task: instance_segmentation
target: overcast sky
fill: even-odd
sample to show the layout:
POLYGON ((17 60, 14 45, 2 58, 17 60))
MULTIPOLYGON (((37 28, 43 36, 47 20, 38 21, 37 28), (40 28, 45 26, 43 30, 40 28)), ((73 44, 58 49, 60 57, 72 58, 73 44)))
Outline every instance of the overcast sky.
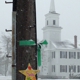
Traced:
MULTIPOLYGON (((79 40, 80 38, 80 0, 55 0, 55 8, 56 12, 60 14, 60 20, 59 18, 60 22, 60 26, 64 29, 62 29, 62 40, 73 39, 74 35, 77 35, 79 40)), ((45 25, 45 13, 46 15, 49 11, 50 5, 51 0, 37 0, 37 26, 38 38, 40 41, 43 37, 43 34, 42 29, 45 25)), ((12 23, 12 5, 10 4, 5 4, 5 0, 0 0, 1 1, 0 4, 0 34, 1 36, 2 32, 5 32, 5 29, 11 29, 12 23)), ((13 1, 11 0, 6 0, 9 1, 13 1)))

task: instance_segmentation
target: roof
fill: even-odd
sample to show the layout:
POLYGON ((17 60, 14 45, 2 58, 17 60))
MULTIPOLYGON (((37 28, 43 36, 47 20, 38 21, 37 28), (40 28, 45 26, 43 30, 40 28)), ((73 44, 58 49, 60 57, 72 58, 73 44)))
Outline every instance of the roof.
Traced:
MULTIPOLYGON (((65 49, 63 48, 67 49, 71 49, 75 48, 74 44, 69 41, 63 41, 59 42, 52 42, 52 45, 56 48, 58 48, 65 49)), ((79 44, 77 49, 80 48, 79 44)))

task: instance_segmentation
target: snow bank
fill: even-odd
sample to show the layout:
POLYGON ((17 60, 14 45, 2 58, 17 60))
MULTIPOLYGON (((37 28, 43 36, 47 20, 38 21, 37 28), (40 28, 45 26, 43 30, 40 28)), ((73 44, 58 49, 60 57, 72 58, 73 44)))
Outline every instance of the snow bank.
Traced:
MULTIPOLYGON (((12 80, 12 77, 10 76, 0 76, 0 80, 12 80)), ((38 78, 38 80, 80 80, 80 79, 44 79, 38 78)))
POLYGON ((11 77, 12 76, 0 76, 0 80, 12 80, 11 77))
POLYGON ((80 79, 42 79, 38 78, 38 80, 80 80, 80 79))

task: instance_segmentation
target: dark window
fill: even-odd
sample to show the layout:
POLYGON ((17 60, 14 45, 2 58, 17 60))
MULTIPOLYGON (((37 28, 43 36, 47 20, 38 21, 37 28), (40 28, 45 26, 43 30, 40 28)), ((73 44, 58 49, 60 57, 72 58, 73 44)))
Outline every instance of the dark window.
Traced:
POLYGON ((55 64, 54 66, 54 73, 55 71, 55 64))
POLYGON ((62 72, 62 65, 60 65, 60 72, 62 72))
POLYGON ((67 51, 66 53, 66 59, 67 57, 67 51))
POLYGON ((48 19, 47 21, 47 26, 48 24, 48 19))
POLYGON ((76 72, 76 65, 72 65, 70 66, 69 67, 69 72, 76 72))
POLYGON ((67 64, 66 66, 66 73, 67 71, 67 64))
POLYGON ((67 52, 63 51, 60 51, 60 58, 67 58, 67 52))
POLYGON ((77 66, 77 72, 80 72, 80 66, 77 66))
POLYGON ((56 23, 55 19, 54 21, 53 19, 53 25, 57 24, 56 23))
POLYGON ((74 52, 74 59, 76 59, 76 52, 74 52))
POLYGON ((69 66, 69 72, 71 72, 71 66, 69 66))
POLYGON ((77 59, 80 59, 80 52, 77 52, 77 59))
POLYGON ((67 72, 67 65, 60 65, 60 72, 67 72))
POLYGON ((52 72, 55 72, 55 65, 52 65, 52 72))
POLYGON ((73 71, 76 72, 76 67, 75 65, 73 71))
POLYGON ((62 51, 60 51, 60 58, 62 58, 62 51))
POLYGON ((52 58, 55 58, 55 52, 52 52, 52 58))
POLYGON ((76 58, 76 52, 69 52, 69 58, 77 59, 76 58))
POLYGON ((69 59, 71 56, 70 55, 70 51, 69 54, 69 59))

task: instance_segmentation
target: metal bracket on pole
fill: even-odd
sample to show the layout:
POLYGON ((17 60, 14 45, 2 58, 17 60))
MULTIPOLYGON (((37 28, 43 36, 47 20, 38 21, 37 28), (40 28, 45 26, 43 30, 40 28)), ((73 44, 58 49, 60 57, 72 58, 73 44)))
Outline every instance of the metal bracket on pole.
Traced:
POLYGON ((6 55, 7 58, 12 58, 12 56, 10 56, 6 55))
POLYGON ((9 2, 5 1, 6 4, 14 3, 13 2, 9 2))
POLYGON ((17 66, 13 64, 12 67, 16 67, 17 66))
POLYGON ((11 32, 13 30, 9 30, 5 29, 6 32, 11 32))

